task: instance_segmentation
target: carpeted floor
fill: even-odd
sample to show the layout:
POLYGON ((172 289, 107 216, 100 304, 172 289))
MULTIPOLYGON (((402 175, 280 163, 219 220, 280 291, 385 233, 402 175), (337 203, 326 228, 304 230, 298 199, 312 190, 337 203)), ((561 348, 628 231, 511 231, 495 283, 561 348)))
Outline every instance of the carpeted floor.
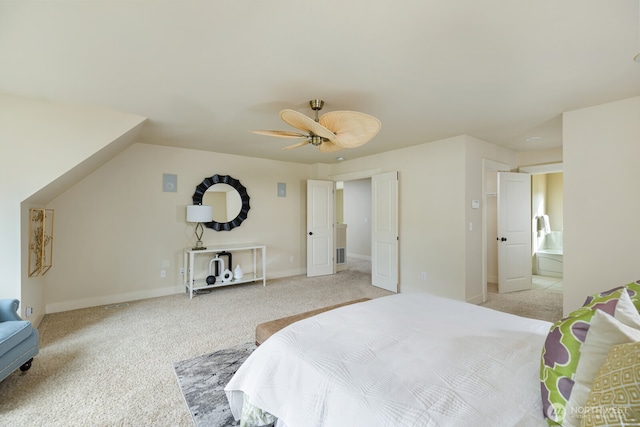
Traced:
MULTIPOLYGON (((489 308, 521 316, 554 322, 562 318, 563 310, 563 302, 562 289, 552 286, 535 286, 530 290, 509 293, 499 294, 496 284, 489 284, 487 290, 487 302, 481 305, 489 308)), ((544 283, 544 278, 540 279, 544 283)))
MULTIPOLYGON (((116 306, 91 308, 47 315, 40 326, 40 353, 34 360, 31 370, 25 373, 15 372, 0 383, 0 424, 20 426, 193 426, 193 421, 179 387, 174 370, 175 363, 253 341, 256 325, 266 321, 359 298, 377 298, 391 293, 370 285, 370 276, 364 268, 344 271, 332 276, 309 278, 301 276, 270 280, 265 288, 257 284, 250 284, 220 288, 191 300, 182 293, 165 297, 138 301, 116 306)), ((521 299, 540 302, 540 297, 518 293, 521 299)), ((490 298, 488 305, 506 310, 508 305, 496 304, 490 298)), ((561 306, 562 294, 556 294, 561 306)))

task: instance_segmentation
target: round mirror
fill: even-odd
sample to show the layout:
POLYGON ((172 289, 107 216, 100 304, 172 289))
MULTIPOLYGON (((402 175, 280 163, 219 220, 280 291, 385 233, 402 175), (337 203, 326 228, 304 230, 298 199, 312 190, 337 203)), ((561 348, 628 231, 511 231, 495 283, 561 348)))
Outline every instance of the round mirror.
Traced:
POLYGON ((192 198, 194 205, 198 204, 209 205, 213 207, 213 221, 203 224, 207 227, 218 231, 227 230, 227 231, 239 226, 247 217, 248 212, 250 208, 249 201, 249 197, 244 186, 237 180, 227 175, 215 175, 209 178, 205 178, 202 183, 198 185, 192 198))
POLYGON ((203 196, 202 201, 202 205, 208 205, 213 207, 213 220, 220 223, 226 223, 236 218, 240 212, 242 207, 242 201, 239 192, 234 188, 227 184, 220 183, 213 185, 207 189, 203 196))

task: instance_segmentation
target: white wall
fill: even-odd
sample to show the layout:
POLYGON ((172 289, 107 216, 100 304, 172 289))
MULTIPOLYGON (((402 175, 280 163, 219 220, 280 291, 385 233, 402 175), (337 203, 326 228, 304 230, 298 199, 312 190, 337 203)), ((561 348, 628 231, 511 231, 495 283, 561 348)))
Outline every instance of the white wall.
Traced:
POLYGON ((400 292, 427 292, 463 300, 471 300, 482 294, 482 209, 471 209, 471 199, 482 200, 482 157, 515 164, 515 153, 467 136, 460 136, 332 165, 334 175, 374 172, 399 171, 399 220, 400 292), (468 222, 475 224, 475 229, 468 231, 468 222), (421 279, 421 272, 426 272, 426 280, 421 279))
MULTIPOLYGON (((259 241, 268 245, 268 278, 304 273, 305 259, 306 179, 327 179, 330 175, 354 173, 365 170, 398 170, 400 178, 400 291, 405 292, 425 291, 464 300, 467 280, 475 284, 481 282, 481 269, 467 269, 467 252, 481 260, 481 247, 467 251, 468 242, 466 227, 466 181, 481 181, 481 153, 496 151, 494 146, 462 136, 332 165, 303 165, 142 144, 135 144, 55 199, 47 206, 56 210, 56 266, 46 276, 46 299, 49 312, 182 292, 181 279, 178 273, 182 258, 182 249, 193 244, 193 227, 184 221, 185 205, 190 203, 194 188, 206 177, 215 174, 228 174, 240 180, 246 187, 251 198, 251 211, 242 226, 229 232, 205 231, 204 244, 215 244, 259 241), (162 173, 178 174, 178 193, 162 193, 162 173), (277 182, 287 182, 287 198, 277 198, 277 182), (159 277, 163 261, 169 261, 166 280, 159 277), (427 280, 421 280, 421 271, 427 272, 427 280), (475 176, 466 174, 469 168, 475 176)), ((474 197, 480 197, 481 186, 473 190, 474 197)))
POLYGON ((143 144, 134 144, 54 199, 46 206, 56 211, 54 266, 43 279, 47 313, 182 292, 182 278, 177 274, 182 261, 182 249, 194 243, 193 226, 184 221, 185 206, 190 203, 194 188, 206 177, 216 174, 228 174, 238 179, 246 186, 251 199, 251 212, 242 226, 229 232, 217 232, 205 229, 204 245, 258 241, 268 245, 268 278, 305 273, 306 179, 325 179, 337 175, 358 175, 365 171, 399 171, 400 235, 400 292, 429 292, 462 300, 474 300, 481 291, 482 266, 481 209, 471 209, 471 199, 482 200, 482 157, 515 164, 515 153, 467 136, 461 136, 331 165, 304 165, 143 144), (162 193, 162 173, 178 175, 178 193, 162 193), (287 182, 287 198, 277 198, 277 182, 287 182), (160 269, 167 269, 167 278, 160 278, 160 269), (472 231, 467 228, 470 222, 476 225, 472 231), (426 281, 421 278, 421 272, 426 272, 426 281))
POLYGON ((640 168, 638 164, 640 157, 640 96, 628 99, 565 113, 563 125, 564 155, 564 312, 569 312, 582 305, 587 295, 640 279, 640 246, 639 242, 640 230, 639 214, 640 210, 640 168))
MULTIPOLYGON (((134 144, 51 202, 48 207, 56 210, 56 266, 46 276, 47 313, 183 292, 182 278, 179 274, 184 248, 195 244, 194 225, 185 221, 185 206, 191 203, 195 188, 205 178, 216 174, 229 175, 237 179, 248 189, 251 209, 241 226, 230 231, 216 231, 205 228, 203 239, 205 246, 233 243, 261 242, 267 245, 267 278, 303 274, 305 262, 305 183, 310 166, 245 157, 143 144, 134 144), (177 174, 178 191, 174 193, 162 192, 162 173, 177 174), (277 182, 287 183, 287 197, 277 197, 277 182), (160 269, 167 270, 167 278, 160 278, 160 269), (163 261, 169 261, 169 267, 163 267, 163 261)), ((243 261, 239 253, 234 255, 234 263, 248 263, 248 253, 243 261)))
POLYGON ((28 208, 33 207, 44 207, 53 193, 69 184, 70 177, 77 177, 100 162, 100 153, 109 154, 105 148, 140 125, 144 121, 143 117, 97 109, 51 103, 45 101, 0 94, 0 193, 3 197, 0 201, 0 269, 2 276, 0 291, 3 297, 20 299, 22 315, 26 306, 33 306, 35 315, 31 320, 37 325, 44 314, 43 278, 28 278, 26 260, 28 256, 28 208), (51 192, 41 190, 50 185, 51 192))
POLYGON ((464 214, 464 222, 458 226, 464 234, 465 240, 464 252, 465 260, 465 300, 474 303, 483 303, 483 295, 486 284, 482 281, 483 263, 482 254, 486 247, 483 237, 483 228, 482 217, 484 205, 477 209, 472 208, 472 200, 483 201, 483 170, 484 166, 483 158, 510 165, 514 168, 517 166, 517 154, 511 150, 505 149, 470 136, 465 136, 464 193, 464 197, 461 201, 464 214))

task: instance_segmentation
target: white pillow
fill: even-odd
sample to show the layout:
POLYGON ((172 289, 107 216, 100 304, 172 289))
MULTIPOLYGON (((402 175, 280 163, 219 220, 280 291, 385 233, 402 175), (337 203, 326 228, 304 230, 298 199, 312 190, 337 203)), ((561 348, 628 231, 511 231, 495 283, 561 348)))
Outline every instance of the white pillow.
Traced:
MULTIPOLYGON (((593 381, 605 361, 612 346, 620 344, 640 341, 640 326, 638 329, 628 326, 601 310, 596 310, 592 322, 581 350, 580 358, 574 379, 575 383, 565 410, 564 427, 579 427, 581 422, 581 415, 584 411, 593 381)), ((624 317, 625 322, 637 323, 632 320, 634 316, 624 317)), ((636 317, 640 317, 639 313, 634 309, 636 317)), ((621 297, 621 303, 624 303, 621 297)))
POLYGON ((623 289, 617 305, 616 306, 615 314, 615 318, 625 325, 640 330, 640 315, 637 308, 636 308, 631 299, 626 288, 623 289))

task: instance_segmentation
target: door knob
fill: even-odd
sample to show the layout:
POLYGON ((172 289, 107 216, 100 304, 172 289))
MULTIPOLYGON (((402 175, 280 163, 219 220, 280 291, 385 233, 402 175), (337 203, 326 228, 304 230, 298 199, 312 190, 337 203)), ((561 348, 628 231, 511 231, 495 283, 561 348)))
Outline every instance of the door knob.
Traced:
POLYGON ((312 235, 313 235, 313 232, 310 232, 307 234, 312 235))
POLYGON ((501 241, 505 242, 503 241, 507 241, 507 238, 503 237, 502 236, 501 241))

